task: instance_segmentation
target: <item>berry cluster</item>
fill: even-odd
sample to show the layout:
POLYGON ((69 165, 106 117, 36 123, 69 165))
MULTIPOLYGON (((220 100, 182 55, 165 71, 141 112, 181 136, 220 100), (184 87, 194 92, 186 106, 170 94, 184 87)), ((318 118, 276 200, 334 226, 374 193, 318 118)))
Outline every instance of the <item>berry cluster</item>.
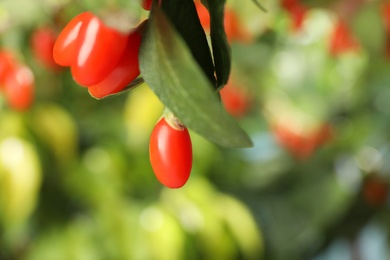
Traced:
POLYGON ((53 52, 54 59, 59 65, 71 67, 72 76, 77 83, 88 88, 89 93, 96 98, 102 98, 112 94, 118 93, 139 76, 138 54, 141 41, 141 32, 143 24, 140 25, 128 34, 123 33, 107 26, 96 16, 90 12, 83 12, 71 20, 62 31, 58 37, 54 45, 53 52))
MULTIPOLYGON (((70 66, 72 75, 75 81, 82 86, 88 87, 89 93, 96 98, 101 98, 121 91, 139 76, 140 72, 139 67, 138 55, 141 42, 141 35, 145 22, 141 24, 134 30, 127 35, 105 25, 100 19, 90 12, 85 12, 78 15, 68 23, 59 35, 54 45, 53 54, 55 62, 63 66, 70 66)), ((171 113, 167 113, 156 125, 151 135, 149 148, 151 165, 158 180, 164 185, 170 188, 178 188, 183 186, 189 178, 192 166, 192 146, 188 129, 171 113)), ((145 10, 151 10, 152 0, 146 0, 141 4, 145 10)))
POLYGON ((11 108, 20 111, 24 111, 28 109, 32 104, 34 95, 34 77, 32 72, 29 67, 19 62, 10 51, 6 50, 0 50, 0 92, 3 93, 8 104, 11 108))

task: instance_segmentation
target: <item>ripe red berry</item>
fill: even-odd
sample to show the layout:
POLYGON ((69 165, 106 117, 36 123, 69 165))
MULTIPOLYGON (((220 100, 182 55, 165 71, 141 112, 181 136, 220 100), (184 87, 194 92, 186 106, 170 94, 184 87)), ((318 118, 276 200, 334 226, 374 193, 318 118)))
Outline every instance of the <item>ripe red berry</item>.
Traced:
POLYGON ((92 18, 82 23, 76 42, 76 55, 71 67, 72 76, 77 83, 83 86, 90 86, 98 83, 104 79, 117 65, 126 48, 128 36, 114 29, 107 26, 97 17, 93 16, 92 18))
POLYGON ((102 98, 108 95, 120 92, 134 80, 139 76, 140 72, 139 68, 138 55, 141 42, 141 36, 145 23, 140 24, 135 30, 128 34, 125 34, 113 28, 106 26, 100 19, 89 12, 85 12, 75 17, 64 29, 59 36, 53 50, 55 59, 62 65, 70 66, 73 78, 79 85, 87 87, 91 95, 96 98, 102 98))
POLYGON ((173 126, 168 123, 166 118, 162 118, 156 125, 153 130, 150 138, 149 151, 151 165, 158 180, 164 185, 170 188, 180 188, 186 183, 190 176, 192 165, 192 146, 190 136, 187 128, 179 124, 173 126))
POLYGON ((53 57, 56 63, 63 66, 71 66, 75 60, 76 56, 77 49, 76 44, 76 40, 79 36, 80 30, 82 24, 89 21, 94 15, 90 12, 83 12, 72 19, 65 27, 58 36, 53 48, 53 57))
POLYGON ((108 95, 116 93, 123 89, 135 79, 137 78, 140 73, 139 67, 138 54, 141 42, 141 36, 137 30, 129 35, 127 44, 125 52, 122 56, 116 67, 100 82, 88 88, 89 92, 93 97, 98 98, 102 98, 108 95))

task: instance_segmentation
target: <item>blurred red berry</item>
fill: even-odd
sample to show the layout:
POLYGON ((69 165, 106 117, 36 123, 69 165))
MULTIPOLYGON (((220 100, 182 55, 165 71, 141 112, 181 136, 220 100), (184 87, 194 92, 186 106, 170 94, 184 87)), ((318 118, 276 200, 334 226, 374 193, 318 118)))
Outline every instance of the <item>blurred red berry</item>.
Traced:
POLYGON ((250 98, 247 92, 229 82, 225 87, 221 89, 220 93, 221 97, 221 100, 227 112, 233 116, 237 117, 241 117, 245 115, 248 111, 251 103, 250 98))
POLYGON ((275 123, 272 130, 276 138, 280 145, 288 150, 293 155, 297 158, 303 160, 308 158, 321 146, 330 140, 331 134, 331 130, 330 126, 326 124, 319 127, 309 132, 298 132, 297 130, 293 129, 287 125, 280 123, 275 123))
POLYGON ((7 75, 16 68, 17 64, 16 60, 10 52, 11 51, 5 50, 1 50, 0 53, 0 91, 4 85, 7 75))
POLYGON ((234 10, 230 8, 226 7, 225 6, 224 19, 224 26, 227 38, 229 42, 235 41, 246 40, 246 36, 243 31, 241 26, 240 26, 238 17, 234 10))
POLYGON ((298 31, 302 28, 304 20, 308 10, 307 7, 297 0, 283 0, 281 4, 282 4, 282 6, 288 13, 291 18, 292 22, 292 28, 294 31, 298 31))
MULTIPOLYGON (((224 27, 228 42, 237 41, 246 42, 250 41, 250 35, 245 31, 243 26, 240 25, 240 22, 236 12, 228 6, 225 6, 224 13, 224 27)), ((195 1, 195 6, 202 26, 206 33, 210 33, 210 16, 208 11, 206 7, 199 1, 195 1)))
POLYGON ((294 156, 299 159, 305 159, 309 157, 313 152, 316 145, 306 137, 302 135, 297 133, 293 130, 288 127, 281 124, 274 125, 273 131, 275 135, 277 140, 281 146, 288 150, 294 156))
POLYGON ((55 62, 53 55, 53 49, 57 36, 53 29, 49 27, 41 27, 34 31, 31 38, 31 45, 33 53, 38 60, 45 66, 50 69, 57 70, 61 67, 55 62))
POLYGON ((4 93, 7 101, 10 107, 16 110, 23 111, 27 110, 31 106, 33 101, 34 91, 34 77, 32 71, 28 67, 24 66, 20 66, 9 73, 6 77, 4 87, 4 93))
POLYGON ((291 15, 292 19, 292 27, 294 31, 298 31, 302 29, 303 23, 306 16, 307 10, 307 8, 302 5, 297 5, 297 6, 293 8, 291 15))
POLYGON ((356 39, 352 35, 348 26, 343 20, 339 19, 334 25, 334 29, 330 37, 330 51, 331 55, 336 56, 351 51, 357 51, 359 47, 359 45, 356 39))

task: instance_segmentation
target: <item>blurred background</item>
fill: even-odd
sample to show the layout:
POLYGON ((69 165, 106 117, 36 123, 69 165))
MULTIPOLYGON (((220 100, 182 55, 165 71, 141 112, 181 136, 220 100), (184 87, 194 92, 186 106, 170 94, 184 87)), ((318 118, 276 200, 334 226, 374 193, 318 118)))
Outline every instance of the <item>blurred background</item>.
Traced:
MULTIPOLYGON (((225 9, 225 27, 232 51, 232 72, 228 85, 221 91, 222 101, 227 110, 251 136, 255 147, 246 149, 227 149, 219 147, 192 132, 194 160, 191 177, 183 188, 176 190, 165 189, 155 178, 149 162, 148 145, 150 134, 164 107, 145 83, 126 93, 97 101, 73 81, 69 69, 57 66, 52 60, 51 49, 58 33, 78 13, 88 10, 108 16, 120 13, 130 17, 134 25, 149 15, 141 8, 139 1, 123 0, 0 0, 0 83, 0 160, 0 259, 31 259, 35 260, 70 259, 282 259, 342 260, 347 259, 390 259, 389 241, 390 221, 388 194, 390 172, 390 2, 374 0, 262 0, 263 12, 251 0, 228 0, 225 9), (5 75, 4 66, 9 60, 13 61, 17 74, 5 75)), ((207 33, 207 14, 196 0, 199 16, 207 33)))

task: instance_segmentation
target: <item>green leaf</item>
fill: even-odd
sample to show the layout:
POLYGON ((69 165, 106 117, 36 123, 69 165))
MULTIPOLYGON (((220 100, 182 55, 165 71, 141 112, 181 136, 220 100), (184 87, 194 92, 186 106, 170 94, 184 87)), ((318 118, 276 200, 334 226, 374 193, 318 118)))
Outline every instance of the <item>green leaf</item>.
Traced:
POLYGON ((210 82, 192 56, 184 41, 177 32, 161 10, 156 6, 152 10, 149 22, 144 34, 140 52, 140 67, 142 75, 144 79, 160 99, 164 105, 168 107, 186 126, 207 139, 222 146, 229 147, 248 147, 253 144, 247 134, 242 130, 235 120, 230 117, 223 108, 218 98, 217 94, 210 85, 210 82))
POLYGON ((169 1, 162 1, 161 7, 167 17, 174 26, 177 31, 182 37, 191 51, 193 56, 209 79, 211 83, 215 86, 216 84, 213 61, 205 33, 201 25, 193 0, 171 0, 169 1))
POLYGON ((217 78, 217 83, 219 88, 222 88, 227 82, 229 77, 231 66, 231 60, 230 49, 224 28, 224 8, 225 0, 202 0, 202 2, 208 10, 210 15, 210 32, 213 55, 214 59, 215 71, 217 78))

